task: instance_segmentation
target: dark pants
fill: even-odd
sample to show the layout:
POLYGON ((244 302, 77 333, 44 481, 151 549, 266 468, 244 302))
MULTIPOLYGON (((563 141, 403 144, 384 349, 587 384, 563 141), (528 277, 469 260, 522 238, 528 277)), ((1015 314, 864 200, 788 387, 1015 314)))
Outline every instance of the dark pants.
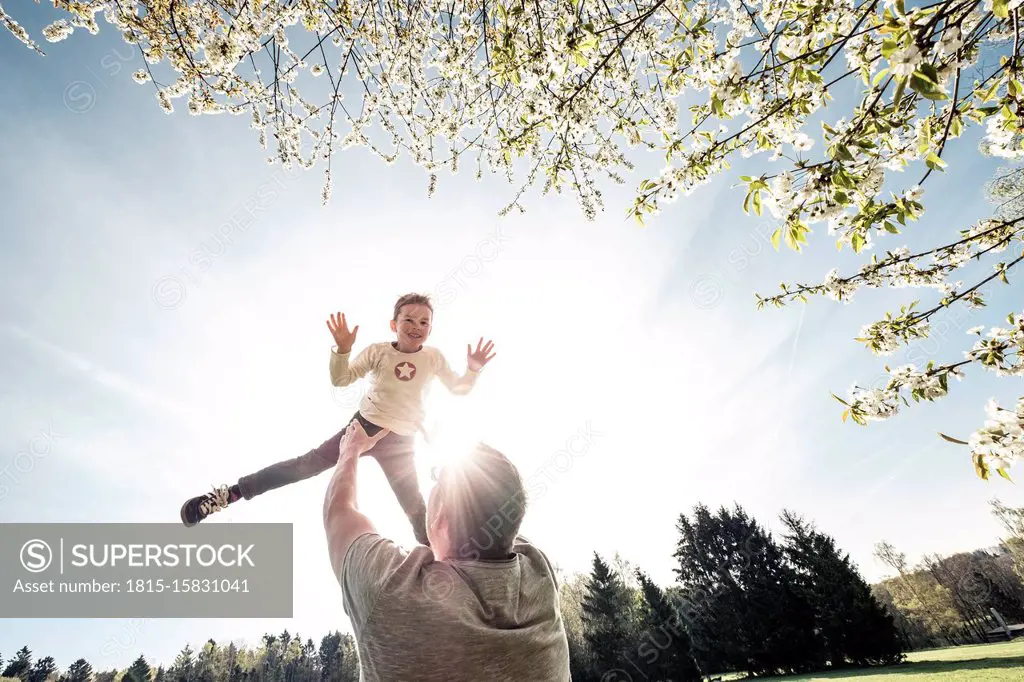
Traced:
MULTIPOLYGON (((399 436, 393 432, 388 434, 363 455, 377 459, 396 496, 412 525, 417 541, 429 546, 425 526, 426 504, 419 489, 414 460, 414 436, 399 436)), ((339 456, 339 445, 344 433, 343 429, 316 448, 301 456, 274 464, 254 473, 239 479, 238 484, 242 496, 247 500, 271 490, 313 477, 336 466, 339 456)), ((357 412, 349 423, 358 419, 371 436, 380 431, 380 427, 369 423, 357 412)))

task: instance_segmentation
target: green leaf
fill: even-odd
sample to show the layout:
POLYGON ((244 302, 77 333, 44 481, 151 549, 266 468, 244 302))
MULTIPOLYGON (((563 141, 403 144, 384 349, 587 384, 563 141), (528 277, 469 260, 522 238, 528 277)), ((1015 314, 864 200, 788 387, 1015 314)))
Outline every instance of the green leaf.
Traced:
POLYGON ((931 63, 926 62, 921 64, 915 73, 919 74, 929 82, 935 85, 939 85, 940 82, 937 68, 931 63))
POLYGON ((855 253, 859 253, 865 244, 865 240, 860 232, 855 232, 851 238, 851 245, 855 253))
POLYGON ((849 416, 850 412, 849 408, 842 413, 842 422, 843 420, 844 424, 849 416))
POLYGON ((955 438, 939 432, 939 435, 944 439, 952 443, 963 445, 969 445, 969 443, 955 438))
POLYGON ((987 465, 985 464, 981 455, 976 455, 973 460, 976 473, 982 480, 987 480, 989 473, 987 465))
POLYGON ((832 397, 842 404, 849 407, 849 404, 845 401, 837 396, 833 393, 832 392, 832 397))
POLYGON ((960 136, 963 129, 963 125, 961 117, 958 115, 953 117, 950 127, 950 132, 951 136, 955 138, 960 136))
POLYGON ((782 232, 781 228, 777 228, 774 232, 771 237, 771 243, 775 250, 778 251, 780 246, 780 240, 782 232))
POLYGON ((851 162, 855 160, 853 155, 845 145, 836 145, 835 150, 836 156, 841 160, 851 162))
POLYGON ((712 98, 711 103, 712 112, 717 116, 722 116, 724 113, 724 104, 715 94, 712 98))
POLYGON ((993 13, 998 17, 1004 19, 1009 18, 1009 0, 993 0, 993 13))
POLYGON ((794 238, 793 229, 787 227, 786 232, 785 230, 784 240, 787 246, 794 250, 799 250, 799 247, 794 238))
POLYGON ((932 139, 932 129, 931 124, 932 118, 929 116, 924 119, 921 130, 921 138, 918 144, 918 153, 925 153, 930 146, 932 139))
POLYGON ((921 91, 921 94, 928 99, 935 101, 940 101, 948 99, 948 95, 940 89, 934 86, 933 86, 921 91))
MULTIPOLYGON (((995 80, 993 83, 981 96, 981 101, 986 102, 990 100, 994 97, 997 90, 1001 82, 1000 78, 995 80)), ((999 108, 997 107, 991 107, 993 111, 999 108)), ((989 109, 989 107, 985 107, 981 109, 989 109)))
POLYGON ((887 67, 879 71, 871 81, 871 86, 875 88, 889 72, 891 70, 887 67))
POLYGON ((762 214, 761 191, 756 191, 753 196, 753 208, 756 215, 760 216, 762 214))
POLYGON ((896 88, 893 99, 893 108, 898 109, 907 81, 901 78, 902 79, 898 79, 897 87, 896 88))
POLYGON ((997 469, 997 473, 1002 477, 1012 483, 1012 479, 1009 475, 1004 469, 1000 468, 1001 469, 997 469))
POLYGON ((934 152, 930 152, 926 158, 926 164, 928 168, 935 170, 943 170, 947 164, 934 152))

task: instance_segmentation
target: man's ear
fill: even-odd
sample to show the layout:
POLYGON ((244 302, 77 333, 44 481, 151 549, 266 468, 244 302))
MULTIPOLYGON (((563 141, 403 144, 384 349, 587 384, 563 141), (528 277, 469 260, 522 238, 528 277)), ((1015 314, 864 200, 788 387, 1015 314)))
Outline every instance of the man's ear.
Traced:
POLYGON ((397 332, 397 328, 395 319, 390 322, 390 330, 393 332, 397 332))

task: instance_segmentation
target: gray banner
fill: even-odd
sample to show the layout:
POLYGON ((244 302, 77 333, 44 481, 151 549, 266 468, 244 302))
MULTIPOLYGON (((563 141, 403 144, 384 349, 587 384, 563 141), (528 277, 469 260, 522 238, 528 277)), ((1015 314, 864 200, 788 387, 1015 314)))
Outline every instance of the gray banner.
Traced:
POLYGON ((187 528, 179 524, 5 524, 0 526, 0 618, 58 618, 69 617, 120 618, 145 617, 168 618, 260 618, 293 617, 293 536, 291 524, 256 524, 216 523, 187 528))

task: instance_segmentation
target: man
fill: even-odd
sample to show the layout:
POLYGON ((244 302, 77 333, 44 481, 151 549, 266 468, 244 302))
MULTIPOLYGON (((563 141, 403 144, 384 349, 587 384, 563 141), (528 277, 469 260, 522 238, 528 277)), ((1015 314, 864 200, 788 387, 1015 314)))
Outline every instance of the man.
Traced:
POLYGON ((325 498, 324 521, 331 562, 343 591, 345 611, 351 619, 357 641, 363 682, 570 682, 568 646, 560 612, 558 585, 547 556, 517 535, 525 508, 525 492, 520 474, 508 459, 494 449, 480 444, 464 461, 442 468, 427 502, 427 534, 430 546, 418 546, 409 553, 378 534, 370 520, 358 511, 356 503, 357 462, 387 431, 369 437, 358 422, 352 423, 339 445, 339 459, 325 498))

